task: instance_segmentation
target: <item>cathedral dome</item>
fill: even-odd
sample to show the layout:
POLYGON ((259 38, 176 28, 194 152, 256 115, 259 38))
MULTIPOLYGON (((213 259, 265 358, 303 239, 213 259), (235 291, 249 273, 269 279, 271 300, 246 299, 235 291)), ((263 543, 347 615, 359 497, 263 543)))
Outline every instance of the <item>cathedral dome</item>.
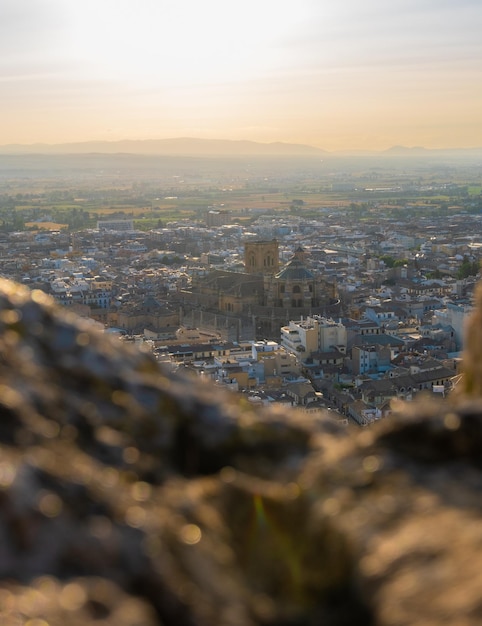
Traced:
POLYGON ((279 279, 286 280, 314 280, 314 276, 312 272, 306 268, 305 264, 300 260, 296 258, 292 258, 284 267, 275 277, 279 279))

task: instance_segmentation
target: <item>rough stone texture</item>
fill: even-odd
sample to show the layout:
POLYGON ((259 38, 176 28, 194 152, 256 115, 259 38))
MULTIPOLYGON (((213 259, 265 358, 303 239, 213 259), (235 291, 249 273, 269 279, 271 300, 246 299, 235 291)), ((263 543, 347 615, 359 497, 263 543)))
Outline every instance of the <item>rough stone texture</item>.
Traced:
POLYGON ((455 404, 427 402, 398 406, 396 415, 368 429, 345 431, 327 419, 314 421, 294 411, 258 411, 195 380, 163 372, 149 354, 129 348, 58 309, 46 296, 0 281, 0 623, 5 625, 54 626, 85 624, 128 626, 361 626, 474 625, 482 622, 482 454, 482 406, 473 380, 455 404))

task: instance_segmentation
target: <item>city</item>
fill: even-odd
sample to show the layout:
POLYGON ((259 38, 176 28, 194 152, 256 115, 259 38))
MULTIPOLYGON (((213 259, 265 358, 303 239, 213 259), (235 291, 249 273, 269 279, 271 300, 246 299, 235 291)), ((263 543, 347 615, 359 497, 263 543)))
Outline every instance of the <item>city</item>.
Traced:
POLYGON ((296 407, 312 415, 329 414, 342 423, 364 426, 389 415, 393 399, 411 400, 423 393, 446 397, 459 382, 465 318, 471 312, 473 290, 478 278, 482 245, 482 201, 478 158, 383 157, 320 159, 316 157, 253 157, 203 158, 78 155, 67 157, 4 157, 0 199, 2 276, 48 293, 58 302, 120 339, 149 349, 167 368, 182 369, 246 397, 253 405, 279 404, 296 407))
POLYGON ((473 0, 259 1, 1 0, 0 19, 0 625, 15 626, 479 626, 482 622, 482 74, 482 2, 473 0))

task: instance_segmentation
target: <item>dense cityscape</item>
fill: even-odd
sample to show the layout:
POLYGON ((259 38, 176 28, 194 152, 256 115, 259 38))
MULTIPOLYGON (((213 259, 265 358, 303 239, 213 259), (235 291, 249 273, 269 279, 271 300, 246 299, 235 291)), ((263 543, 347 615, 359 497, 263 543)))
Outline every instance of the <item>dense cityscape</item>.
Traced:
POLYGON ((134 342, 152 351, 168 368, 182 368, 245 396, 253 404, 283 403, 314 414, 330 410, 334 419, 363 426, 390 414, 392 399, 411 400, 422 392, 446 397, 458 382, 465 319, 472 306, 472 296, 479 269, 482 243, 482 207, 479 163, 475 160, 448 162, 426 158, 340 159, 326 162, 313 158, 196 158, 83 156, 72 157, 3 157, 0 203, 2 275, 49 294, 64 306, 125 341, 134 342))

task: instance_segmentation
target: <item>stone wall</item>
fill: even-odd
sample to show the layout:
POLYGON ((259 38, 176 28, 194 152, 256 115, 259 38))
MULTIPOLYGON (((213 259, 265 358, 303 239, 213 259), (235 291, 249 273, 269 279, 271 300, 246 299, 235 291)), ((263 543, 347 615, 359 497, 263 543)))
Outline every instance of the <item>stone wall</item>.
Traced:
POLYGON ((294 411, 260 411, 195 380, 164 373, 149 354, 130 348, 56 307, 45 295, 2 280, 0 288, 0 621, 1 625, 55 626, 97 624, 104 626, 265 626, 474 625, 482 622, 481 413, 480 331, 474 331, 473 351, 455 403, 428 401, 395 407, 395 414, 370 428, 347 431, 327 419, 314 420, 294 411))

